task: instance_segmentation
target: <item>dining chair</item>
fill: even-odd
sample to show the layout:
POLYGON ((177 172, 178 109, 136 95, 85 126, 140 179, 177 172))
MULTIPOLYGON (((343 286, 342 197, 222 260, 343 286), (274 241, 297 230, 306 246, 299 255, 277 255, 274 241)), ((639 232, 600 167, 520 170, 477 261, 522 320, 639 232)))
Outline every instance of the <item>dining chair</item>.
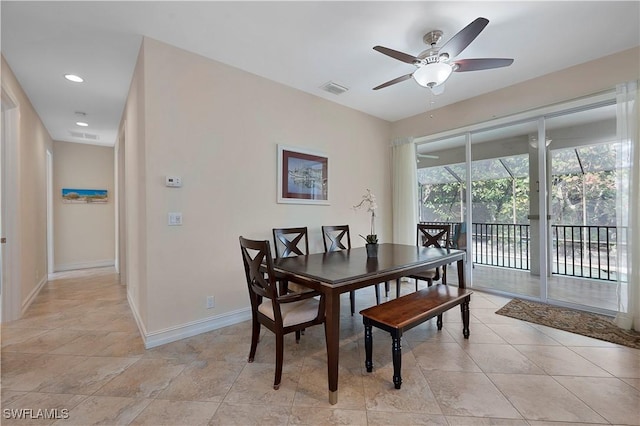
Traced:
MULTIPOLYGON (((466 223, 462 222, 454 225, 454 230, 452 239, 451 248, 467 251, 467 240, 466 223)), ((472 259, 470 260, 472 268, 475 268, 475 264, 474 264, 472 259)))
MULTIPOLYGON (((321 226, 325 253, 347 249, 351 249, 351 245, 349 225, 338 225, 334 226, 321 226), (347 245, 344 245, 345 240, 347 245)), ((355 290, 349 291, 351 314, 353 316, 355 312, 355 290)), ((375 288, 376 304, 380 304, 380 294, 378 285, 376 283, 375 288)))
POLYGON ((307 255, 309 251, 308 238, 308 232, 307 227, 294 227, 290 228, 273 228, 273 234, 276 253, 276 258, 289 257, 293 255, 307 255))
POLYGON ((263 325, 274 333, 276 338, 276 366, 274 382, 273 386, 275 390, 279 389, 282 374, 284 343, 284 335, 295 331, 296 343, 299 343, 301 331, 310 326, 325 323, 325 296, 315 290, 302 293, 293 293, 279 294, 273 264, 269 242, 245 239, 240 235, 239 240, 251 304, 252 316, 252 332, 250 352, 248 358, 249 363, 253 362, 259 340, 261 325, 263 325))
MULTIPOLYGON (((307 227, 292 227, 288 228, 273 228, 274 247, 276 258, 282 258, 309 254, 308 230, 307 227)), ((280 282, 280 289, 283 294, 289 291, 302 292, 311 290, 309 288, 300 284, 293 282, 280 282)))
POLYGON ((451 248, 459 249, 462 250, 466 250, 467 241, 466 240, 466 223, 462 222, 454 225, 454 229, 451 248))
MULTIPOLYGON (((416 244, 420 246, 426 247, 449 248, 450 236, 450 225, 446 224, 440 224, 436 225, 430 224, 417 224, 417 231, 416 244)), ((443 265, 441 274, 440 267, 413 274, 409 277, 415 279, 416 292, 418 289, 418 280, 426 280, 429 287, 433 285, 433 282, 439 280, 442 275, 443 282, 446 282, 446 265, 443 265)))

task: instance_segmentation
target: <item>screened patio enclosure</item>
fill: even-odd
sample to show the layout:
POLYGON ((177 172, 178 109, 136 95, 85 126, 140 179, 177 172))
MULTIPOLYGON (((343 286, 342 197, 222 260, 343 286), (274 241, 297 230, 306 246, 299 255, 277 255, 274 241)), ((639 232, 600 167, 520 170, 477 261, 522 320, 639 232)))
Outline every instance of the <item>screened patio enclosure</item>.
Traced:
POLYGON ((608 100, 586 107, 444 138, 418 146, 419 221, 433 223, 452 223, 456 229, 469 229, 466 249, 473 268, 468 268, 474 286, 503 293, 578 305, 592 311, 617 312, 619 296, 626 292, 626 228, 620 212, 619 193, 630 165, 624 161, 624 151, 616 137, 616 101, 608 100), (471 205, 471 220, 467 221, 467 205, 471 205), (538 139, 546 141, 540 149, 538 139), (467 185, 471 185, 470 193, 465 192, 467 185))

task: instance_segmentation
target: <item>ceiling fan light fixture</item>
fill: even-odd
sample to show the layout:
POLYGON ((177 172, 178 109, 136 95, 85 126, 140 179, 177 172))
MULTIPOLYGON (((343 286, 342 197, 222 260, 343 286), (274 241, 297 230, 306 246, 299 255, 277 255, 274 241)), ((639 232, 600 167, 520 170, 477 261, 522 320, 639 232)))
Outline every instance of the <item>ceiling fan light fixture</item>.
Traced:
POLYGON ((85 82, 83 81, 85 80, 81 77, 77 75, 73 74, 66 74, 65 73, 64 78, 72 82, 79 83, 85 82))
POLYGON ((424 87, 433 88, 442 84, 448 79, 452 72, 452 67, 448 64, 439 62, 437 63, 429 64, 420 68, 413 73, 413 77, 418 84, 424 87))

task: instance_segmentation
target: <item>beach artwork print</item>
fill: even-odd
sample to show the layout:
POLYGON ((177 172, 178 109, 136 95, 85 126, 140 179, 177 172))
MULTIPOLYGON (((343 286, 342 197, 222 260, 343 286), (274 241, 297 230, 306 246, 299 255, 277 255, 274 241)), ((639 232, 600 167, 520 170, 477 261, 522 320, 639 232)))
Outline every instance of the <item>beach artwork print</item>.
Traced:
POLYGON ((297 148, 279 146, 278 165, 278 203, 328 204, 328 158, 324 154, 297 148))
POLYGON ((62 188, 62 198, 64 203, 108 203, 108 190, 82 189, 62 188))

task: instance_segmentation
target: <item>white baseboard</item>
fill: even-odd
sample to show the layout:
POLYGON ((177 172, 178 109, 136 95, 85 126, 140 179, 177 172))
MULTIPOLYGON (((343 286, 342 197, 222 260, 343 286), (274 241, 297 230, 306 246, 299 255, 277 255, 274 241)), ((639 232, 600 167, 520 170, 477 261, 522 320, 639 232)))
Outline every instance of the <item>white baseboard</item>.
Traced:
POLYGON ((21 318, 33 302, 38 295, 42 288, 47 282, 48 276, 44 275, 41 280, 22 303, 21 312, 21 318))
MULTIPOLYGON (((144 341, 146 342, 146 338, 145 337, 147 333, 143 323, 142 319, 141 319, 136 307, 132 300, 128 291, 127 292, 127 300, 135 320, 140 333, 144 341)), ((146 348, 146 344, 145 342, 145 346, 146 348)))
POLYGON ((128 295, 129 304, 143 339, 145 348, 149 349, 203 333, 232 325, 251 319, 251 308, 249 307, 219 315, 198 320, 149 333, 146 329, 134 305, 128 295))
POLYGON ((106 267, 110 267, 115 265, 115 260, 111 259, 106 260, 95 261, 85 262, 81 262, 58 265, 54 265, 54 272, 58 272, 75 270, 84 269, 106 267))

